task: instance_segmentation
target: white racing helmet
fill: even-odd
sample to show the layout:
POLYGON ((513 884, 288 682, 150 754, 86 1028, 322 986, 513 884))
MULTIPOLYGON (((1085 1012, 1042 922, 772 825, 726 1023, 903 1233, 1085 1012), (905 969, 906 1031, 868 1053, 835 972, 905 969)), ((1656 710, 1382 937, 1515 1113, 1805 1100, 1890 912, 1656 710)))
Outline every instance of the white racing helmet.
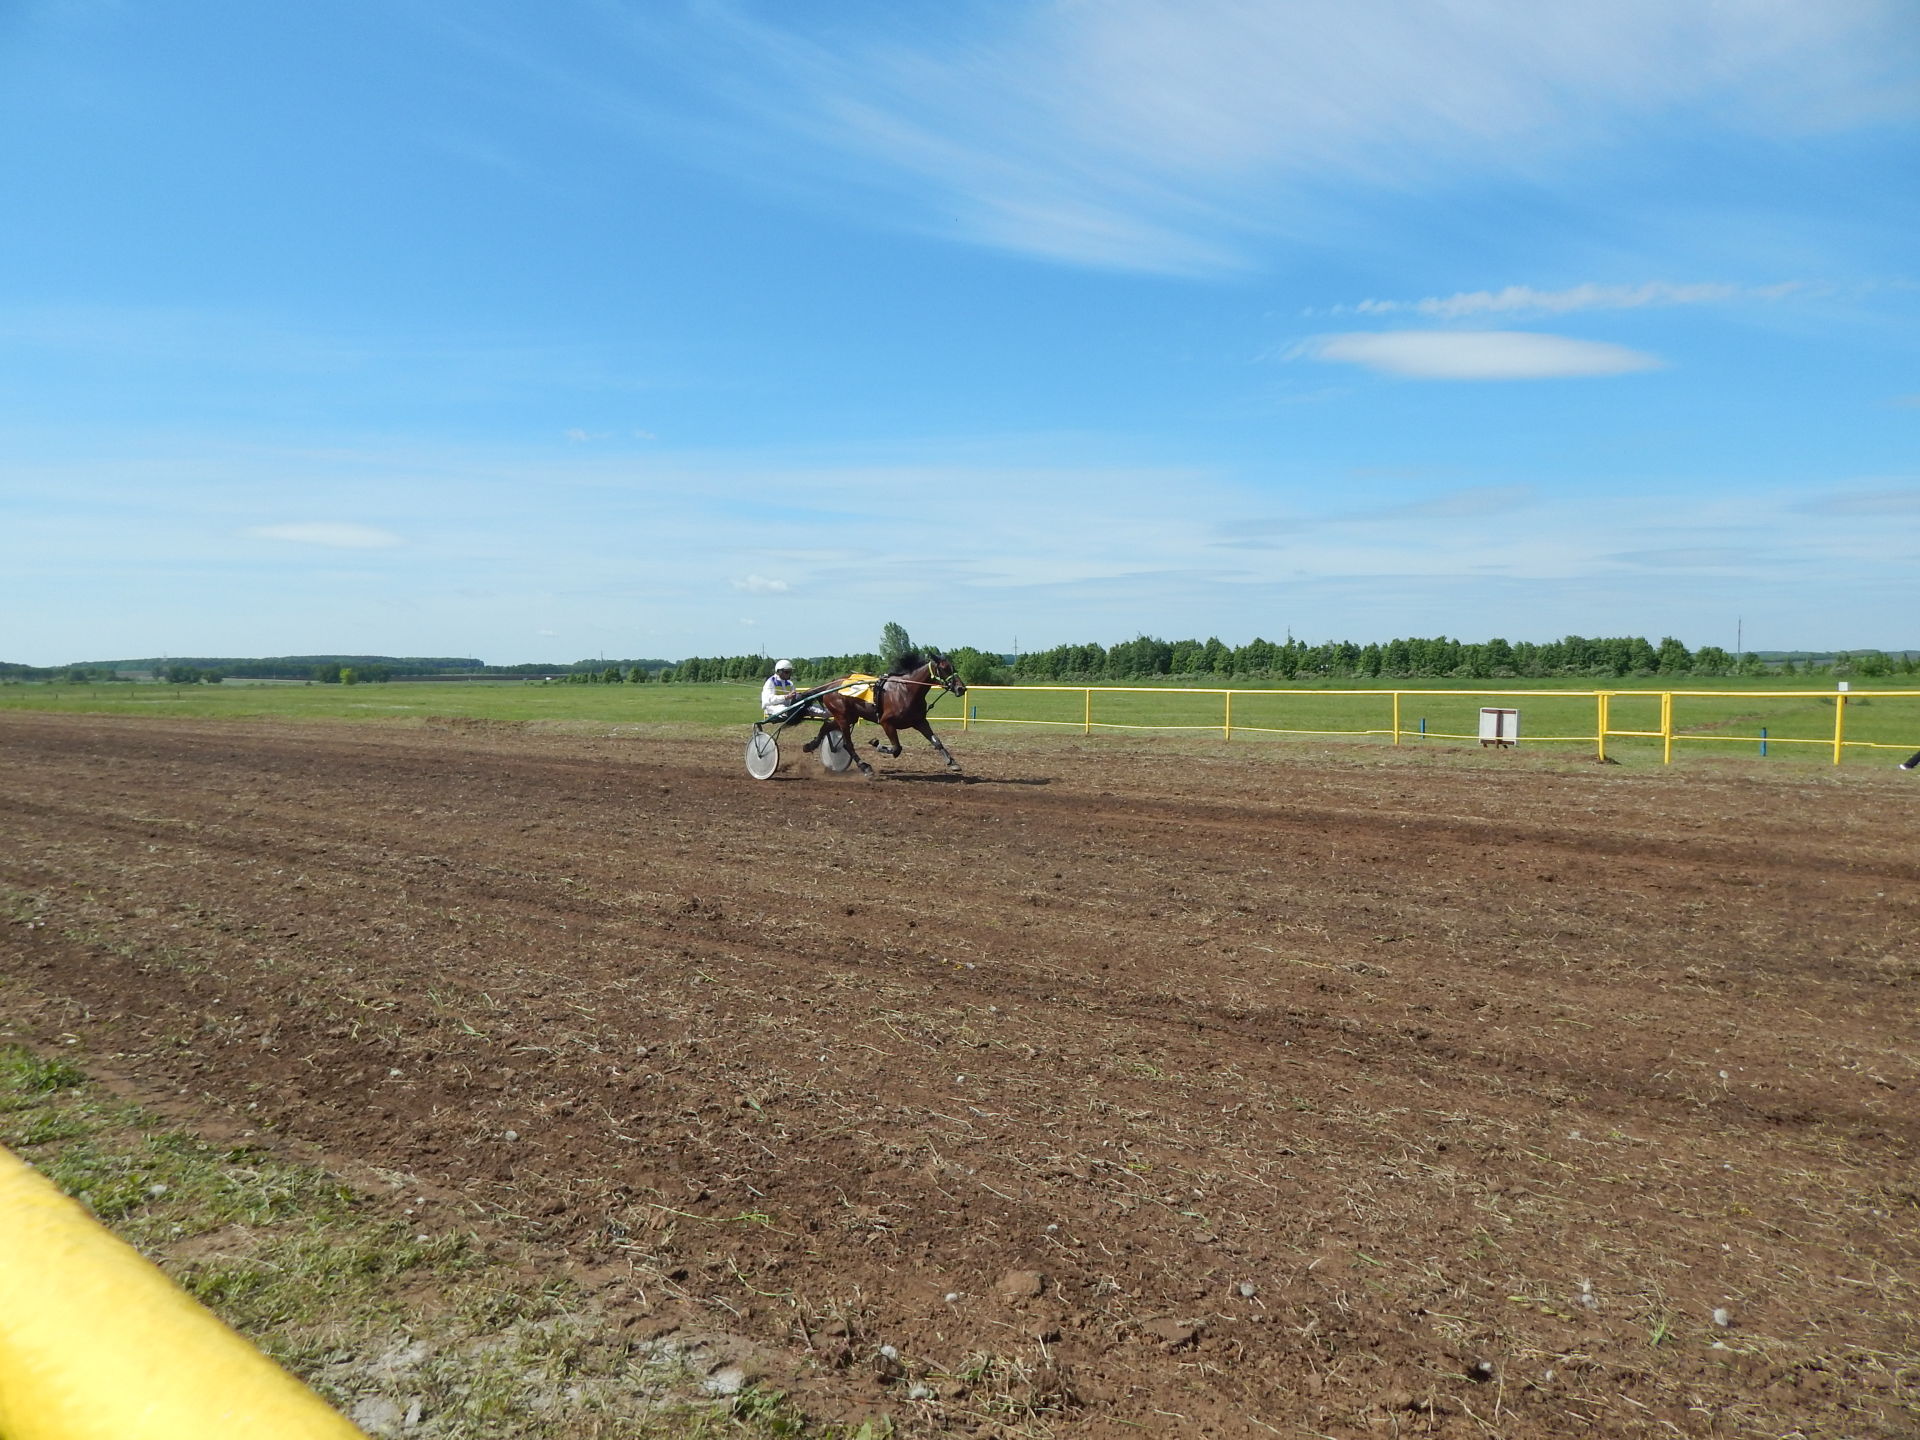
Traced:
POLYGON ((794 670, 793 661, 786 659, 782 659, 777 661, 773 668, 775 673, 790 673, 794 670))

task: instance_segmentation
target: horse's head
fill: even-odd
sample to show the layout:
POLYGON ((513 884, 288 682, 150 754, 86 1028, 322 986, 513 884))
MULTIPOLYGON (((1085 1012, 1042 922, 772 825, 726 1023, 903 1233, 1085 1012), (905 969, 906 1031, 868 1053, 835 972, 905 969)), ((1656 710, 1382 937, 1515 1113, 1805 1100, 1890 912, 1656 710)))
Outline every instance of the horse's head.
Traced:
POLYGON ((950 659, 936 651, 931 653, 927 664, 929 681, 940 685, 956 697, 965 694, 967 687, 950 659))

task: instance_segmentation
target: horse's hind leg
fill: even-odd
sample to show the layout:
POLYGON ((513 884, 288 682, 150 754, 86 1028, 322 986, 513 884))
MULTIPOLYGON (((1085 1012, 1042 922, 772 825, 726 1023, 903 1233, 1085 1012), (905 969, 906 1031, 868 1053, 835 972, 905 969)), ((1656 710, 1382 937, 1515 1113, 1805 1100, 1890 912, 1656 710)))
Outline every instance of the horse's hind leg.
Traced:
POLYGON ((961 768, 954 756, 948 750, 927 721, 923 719, 915 728, 921 733, 944 759, 949 770, 957 773, 961 773, 961 768))
POLYGON ((882 720, 881 727, 886 736, 886 743, 877 739, 869 741, 871 745, 884 751, 894 758, 898 758, 902 752, 902 746, 896 728, 892 725, 882 720))
POLYGON ((803 753, 813 753, 826 738, 829 732, 836 728, 836 723, 830 718, 822 724, 814 739, 804 744, 802 748, 803 753))

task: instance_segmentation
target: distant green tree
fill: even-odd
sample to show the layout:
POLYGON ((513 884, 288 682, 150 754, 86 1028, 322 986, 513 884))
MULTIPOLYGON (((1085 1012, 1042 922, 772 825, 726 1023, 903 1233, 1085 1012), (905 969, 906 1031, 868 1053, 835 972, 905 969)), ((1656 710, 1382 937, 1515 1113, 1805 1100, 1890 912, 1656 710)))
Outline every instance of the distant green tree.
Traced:
POLYGON ((1693 668, 1693 657, 1685 645, 1676 638, 1669 636, 1662 639, 1656 652, 1655 667, 1658 673, 1667 674, 1685 673, 1693 668))
POLYGON ((889 621, 882 627, 878 651, 882 667, 890 667, 898 657, 911 651, 913 647, 908 631, 896 622, 889 621))
POLYGON ((341 667, 339 674, 339 682, 344 685, 354 685, 360 683, 360 674, 354 667, 341 667))
POLYGON ((321 663, 312 669, 312 679, 321 683, 340 683, 342 675, 342 667, 337 663, 321 663))
POLYGON ((1246 674, 1268 676, 1275 672, 1278 656, 1278 647, 1262 638, 1256 637, 1235 652, 1232 663, 1235 670, 1246 674))
POLYGON ((624 683, 625 676, 619 665, 609 666, 602 672, 600 679, 602 683, 611 684, 617 684, 624 683))
POLYGON ((1008 674, 999 656, 988 654, 972 647, 963 646, 955 649, 950 656, 962 680, 969 685, 1006 683, 1008 674))

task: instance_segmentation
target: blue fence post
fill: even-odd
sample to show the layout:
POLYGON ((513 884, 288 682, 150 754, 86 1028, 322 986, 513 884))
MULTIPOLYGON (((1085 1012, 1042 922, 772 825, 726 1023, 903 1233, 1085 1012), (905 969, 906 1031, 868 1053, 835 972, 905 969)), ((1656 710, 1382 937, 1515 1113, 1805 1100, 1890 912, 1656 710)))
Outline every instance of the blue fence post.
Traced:
POLYGON ((1423 736, 1426 734, 1427 726, 1426 718, 1424 716, 1419 718, 1419 733, 1423 736))
POLYGON ((1760 732, 1760 738, 1759 753, 1763 757, 1767 755, 1767 745, 1768 731, 1766 727, 1761 727, 1760 732))

